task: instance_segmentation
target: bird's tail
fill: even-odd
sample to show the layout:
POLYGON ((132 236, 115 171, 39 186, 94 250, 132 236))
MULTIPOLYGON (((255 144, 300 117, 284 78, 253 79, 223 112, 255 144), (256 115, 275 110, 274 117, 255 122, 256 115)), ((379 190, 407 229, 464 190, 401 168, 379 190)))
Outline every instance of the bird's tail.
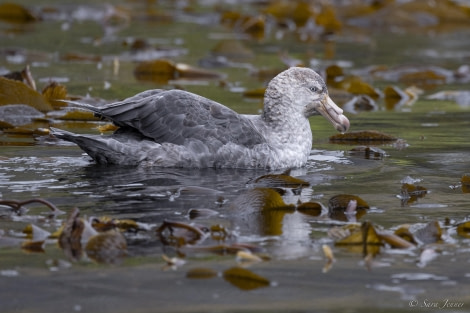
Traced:
MULTIPOLYGON (((51 133, 54 136, 61 139, 72 142, 76 144, 89 155, 99 164, 110 164, 133 165, 139 164, 141 162, 146 158, 146 153, 142 152, 136 152, 135 145, 129 144, 129 142, 121 142, 112 136, 92 135, 85 135, 77 134, 56 128, 50 127, 51 133)), ((136 144, 139 141, 134 140, 136 144)))

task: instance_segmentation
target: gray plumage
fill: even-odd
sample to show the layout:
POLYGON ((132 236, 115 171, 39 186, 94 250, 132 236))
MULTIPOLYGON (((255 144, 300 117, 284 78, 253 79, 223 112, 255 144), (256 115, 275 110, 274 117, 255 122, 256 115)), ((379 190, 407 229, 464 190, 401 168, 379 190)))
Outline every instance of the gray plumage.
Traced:
POLYGON ((262 115, 242 115, 214 101, 189 92, 178 90, 151 90, 140 93, 123 101, 97 107, 81 103, 73 103, 79 107, 93 112, 98 116, 109 120, 120 127, 113 135, 82 135, 51 128, 53 134, 57 137, 76 143, 98 163, 109 164, 144 165, 166 167, 183 167, 268 168, 272 169, 303 166, 306 162, 312 146, 312 136, 308 116, 322 114, 340 131, 346 131, 350 123, 329 97, 327 89, 321 77, 311 69, 303 68, 291 68, 277 75, 269 84, 265 92, 264 109, 262 115))

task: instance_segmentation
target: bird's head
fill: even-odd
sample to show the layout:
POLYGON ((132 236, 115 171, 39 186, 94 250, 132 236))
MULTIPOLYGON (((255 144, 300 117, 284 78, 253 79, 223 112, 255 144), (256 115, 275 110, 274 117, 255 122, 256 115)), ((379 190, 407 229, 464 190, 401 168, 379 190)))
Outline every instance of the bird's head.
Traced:
POLYGON ((313 70, 308 68, 296 67, 291 68, 277 75, 269 84, 265 95, 265 115, 276 115, 281 108, 288 106, 289 109, 301 114, 307 118, 314 115, 321 115, 327 119, 339 132, 346 132, 349 128, 350 124, 342 109, 337 106, 330 98, 328 92, 326 85, 322 77, 313 70), (279 107, 266 107, 268 102, 268 98, 279 107))

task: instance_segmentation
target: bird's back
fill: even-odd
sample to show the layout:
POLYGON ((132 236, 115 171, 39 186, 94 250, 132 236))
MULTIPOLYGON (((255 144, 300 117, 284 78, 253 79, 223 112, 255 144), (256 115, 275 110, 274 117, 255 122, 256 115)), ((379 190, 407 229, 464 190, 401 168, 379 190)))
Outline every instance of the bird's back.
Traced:
POLYGON ((183 145, 192 140, 210 141, 216 145, 222 145, 230 142, 249 147, 264 142, 264 139, 255 128, 251 120, 216 102, 195 94, 180 90, 156 90, 152 92, 148 91, 120 102, 114 103, 95 109, 94 112, 110 120, 118 126, 124 128, 130 128, 159 143, 168 143, 183 145))

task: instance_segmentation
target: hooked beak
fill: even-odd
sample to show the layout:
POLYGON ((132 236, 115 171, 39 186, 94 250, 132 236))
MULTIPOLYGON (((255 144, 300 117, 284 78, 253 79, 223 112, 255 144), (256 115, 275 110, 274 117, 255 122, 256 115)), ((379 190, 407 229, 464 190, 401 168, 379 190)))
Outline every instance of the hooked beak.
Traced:
POLYGON ((347 131, 350 127, 350 123, 347 117, 343 114, 343 110, 336 105, 331 99, 328 95, 325 95, 321 102, 320 106, 315 110, 333 124, 336 130, 343 133, 347 131))

